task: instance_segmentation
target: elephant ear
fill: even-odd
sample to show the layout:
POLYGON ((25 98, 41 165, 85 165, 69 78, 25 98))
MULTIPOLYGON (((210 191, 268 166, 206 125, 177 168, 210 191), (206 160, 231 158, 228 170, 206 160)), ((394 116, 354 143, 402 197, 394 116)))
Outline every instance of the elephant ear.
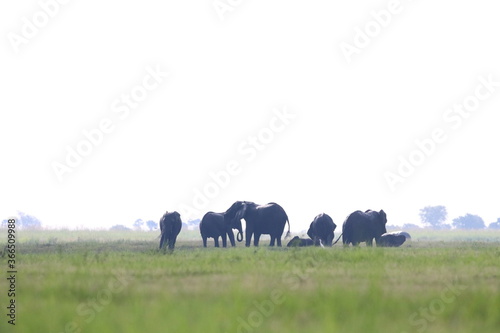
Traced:
POLYGON ((311 222, 310 226, 307 232, 307 235, 312 239, 314 239, 313 224, 315 222, 311 222))
POLYGON ((381 209, 379 213, 380 217, 380 218, 383 224, 385 225, 387 222, 387 218, 386 213, 382 210, 381 209))

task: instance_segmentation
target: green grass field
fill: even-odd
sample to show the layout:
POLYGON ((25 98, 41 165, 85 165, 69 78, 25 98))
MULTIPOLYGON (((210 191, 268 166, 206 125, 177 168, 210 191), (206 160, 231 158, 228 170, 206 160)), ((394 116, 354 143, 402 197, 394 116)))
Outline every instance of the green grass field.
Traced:
MULTIPOLYGON (((158 232, 56 231, 20 231, 18 235, 16 295, 17 315, 15 328, 7 323, 7 278, 2 278, 0 285, 2 316, 0 332, 207 332, 496 332, 500 331, 500 266, 500 232, 468 231, 448 231, 432 232, 420 230, 412 232, 413 240, 399 248, 343 248, 340 243, 331 248, 269 248, 264 241, 259 248, 239 246, 227 249, 202 248, 199 234, 195 231, 182 233, 174 253, 158 252, 158 232)), ((2 270, 7 277, 7 258, 3 255, 2 270)))

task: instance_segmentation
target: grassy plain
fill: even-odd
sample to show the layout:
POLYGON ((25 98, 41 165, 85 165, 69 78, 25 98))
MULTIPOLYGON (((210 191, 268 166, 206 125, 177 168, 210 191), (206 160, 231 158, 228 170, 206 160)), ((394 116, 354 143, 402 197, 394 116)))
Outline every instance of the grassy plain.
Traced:
MULTIPOLYGON (((15 327, 6 323, 7 280, 3 277, 0 284, 0 305, 3 310, 0 325, 0 332, 134 332, 444 332, 498 332, 500 328, 500 232, 422 231, 411 232, 414 239, 399 248, 343 248, 340 243, 331 248, 269 248, 263 243, 259 248, 239 246, 227 249, 202 248, 198 232, 183 232, 173 253, 158 252, 158 232, 80 231, 19 231, 17 247, 17 318, 15 327)), ((7 272, 6 255, 2 259, 2 271, 7 272)))

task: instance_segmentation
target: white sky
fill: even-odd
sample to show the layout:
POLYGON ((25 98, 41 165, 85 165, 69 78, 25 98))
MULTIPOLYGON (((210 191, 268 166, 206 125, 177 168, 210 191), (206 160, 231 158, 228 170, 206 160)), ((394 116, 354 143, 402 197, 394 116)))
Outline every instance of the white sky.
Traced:
POLYGON ((466 213, 479 214, 488 224, 500 217, 498 198, 500 85, 482 88, 479 76, 500 83, 499 4, 493 1, 403 1, 393 6, 390 1, 305 1, 220 0, 232 9, 220 16, 210 1, 71 1, 54 7, 55 0, 42 0, 52 12, 46 23, 38 1, 2 1, 0 5, 0 88, 1 220, 20 211, 37 216, 45 226, 104 228, 117 224, 131 225, 137 218, 158 220, 165 210, 181 210, 182 205, 194 206, 195 190, 203 190, 211 180, 209 173, 224 170, 227 164, 237 163, 237 172, 199 210, 199 218, 205 211, 225 211, 234 201, 277 202, 287 211, 294 231, 304 230, 316 214, 327 212, 339 227, 352 210, 385 209, 390 224, 419 223, 418 210, 427 205, 446 205, 450 220, 466 213), (385 172, 397 173, 400 155, 406 158, 417 149, 415 141, 431 138, 434 128, 441 128, 447 137, 403 183, 397 183, 393 192, 384 177, 385 172), (52 163, 66 163, 67 147, 74 149, 86 139, 82 132, 98 128, 103 119, 114 126, 71 173, 64 173, 60 182, 52 163), (374 30, 367 46, 356 31, 380 27, 370 13, 388 9, 395 11, 378 31, 374 30), (139 93, 144 78, 152 91, 132 110, 120 101, 122 94, 139 93), (456 112, 443 119, 447 109, 466 100, 479 105, 459 125, 456 112), (146 68, 170 73, 159 86, 150 78, 146 68), (348 62, 341 49, 342 42, 355 46, 361 46, 348 62), (276 110, 285 110, 296 116, 285 124, 274 119, 276 110), (248 137, 260 135, 266 142, 253 149, 248 137), (33 15, 44 26, 33 32, 22 17, 33 23, 33 15), (482 100, 474 97, 478 90, 482 100))

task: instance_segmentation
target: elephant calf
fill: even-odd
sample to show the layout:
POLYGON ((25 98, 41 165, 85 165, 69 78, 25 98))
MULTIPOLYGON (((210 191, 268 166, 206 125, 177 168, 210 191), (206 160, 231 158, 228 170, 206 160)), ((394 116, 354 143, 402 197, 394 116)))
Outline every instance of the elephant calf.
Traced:
POLYGON ((297 236, 296 236, 293 238, 288 242, 287 247, 298 247, 313 246, 314 244, 313 240, 306 238, 300 238, 297 236))
POLYGON ((378 242, 377 241, 377 246, 386 247, 398 247, 402 245, 406 240, 407 239, 405 235, 401 233, 397 232, 393 233, 386 233, 382 234, 378 242))

